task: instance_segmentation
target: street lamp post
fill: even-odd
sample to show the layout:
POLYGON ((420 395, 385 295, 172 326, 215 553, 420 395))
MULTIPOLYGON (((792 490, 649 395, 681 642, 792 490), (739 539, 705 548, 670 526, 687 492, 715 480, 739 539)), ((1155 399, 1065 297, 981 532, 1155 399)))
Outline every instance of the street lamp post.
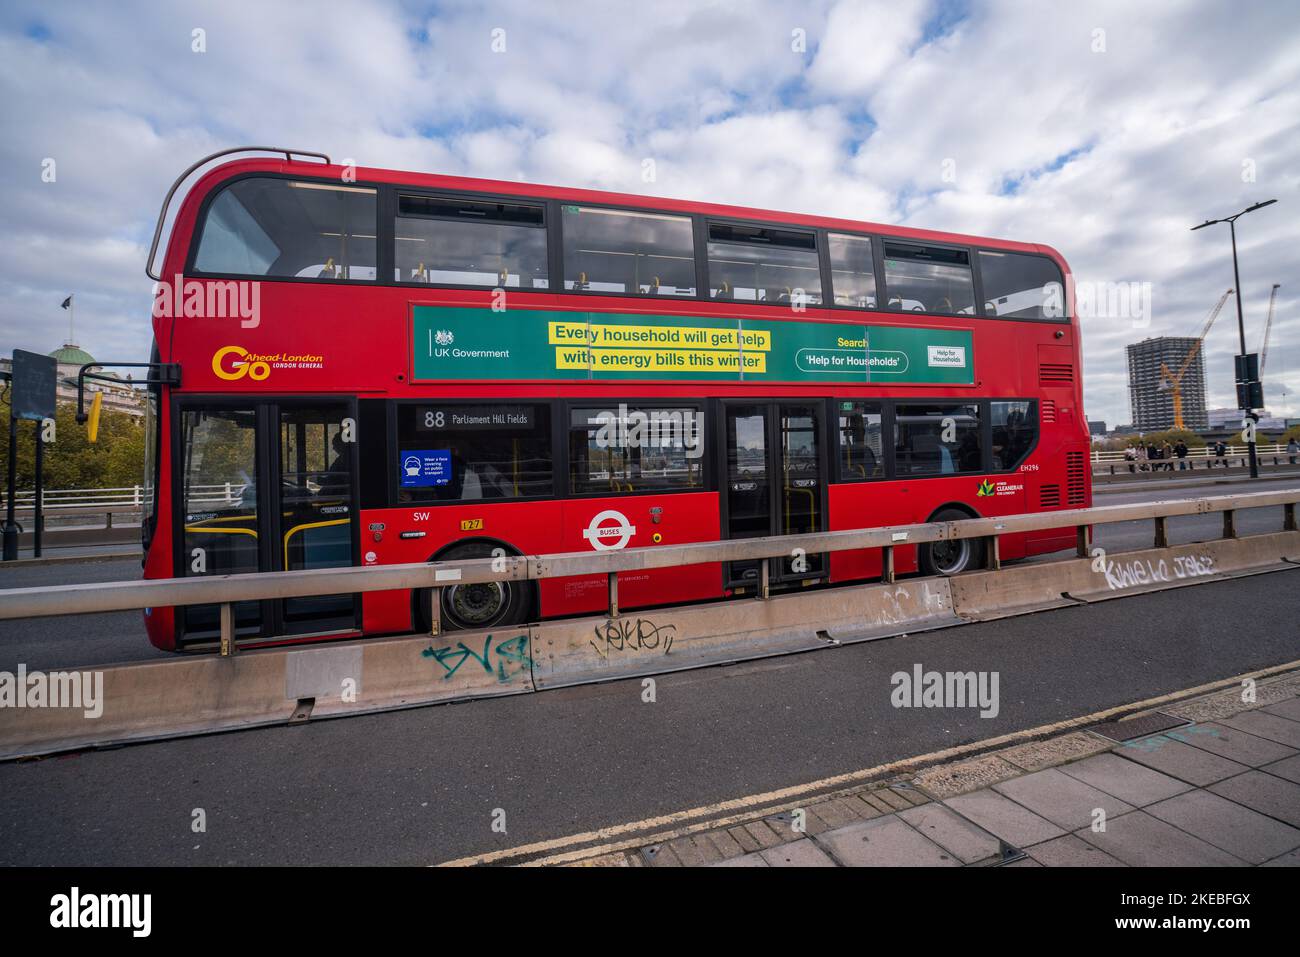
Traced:
MULTIPOLYGON (((1226 222, 1230 227, 1234 274, 1234 288, 1238 291, 1236 297, 1241 355, 1245 358, 1247 351, 1244 324, 1241 288, 1239 273, 1237 250, 1235 238, 1235 220, 1246 214, 1277 202, 1275 198, 1253 205, 1234 215, 1220 219, 1207 221, 1197 226, 1191 227, 1192 232, 1210 225, 1226 222)), ((1258 478, 1258 462, 1256 448, 1255 433, 1252 428, 1249 435, 1248 448, 1251 478, 1258 478)), ((1258 416, 1253 408, 1243 409, 1253 422, 1258 422, 1258 416)))

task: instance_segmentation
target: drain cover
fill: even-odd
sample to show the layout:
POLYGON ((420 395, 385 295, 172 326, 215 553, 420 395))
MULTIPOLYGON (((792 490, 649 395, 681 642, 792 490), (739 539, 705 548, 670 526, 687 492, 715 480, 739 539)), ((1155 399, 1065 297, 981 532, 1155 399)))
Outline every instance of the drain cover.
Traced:
POLYGON ((640 856, 647 865, 652 865, 659 853, 663 845, 659 844, 645 846, 639 849, 640 856))
POLYGON ((1157 734, 1170 729, 1191 724, 1190 720, 1158 711, 1145 716, 1119 721, 1105 722, 1092 726, 1087 729, 1110 740, 1122 742, 1157 734))

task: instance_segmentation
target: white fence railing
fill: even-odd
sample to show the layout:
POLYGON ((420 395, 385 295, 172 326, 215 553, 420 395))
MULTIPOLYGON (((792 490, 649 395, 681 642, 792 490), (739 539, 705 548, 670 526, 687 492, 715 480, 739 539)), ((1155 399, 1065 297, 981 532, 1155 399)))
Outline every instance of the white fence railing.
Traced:
MULTIPOLYGON (((48 511, 89 507, 124 510, 143 507, 149 495, 148 487, 137 485, 128 487, 91 489, 42 489, 42 507, 48 511)), ((243 484, 225 483, 224 484, 191 486, 191 493, 187 501, 193 504, 212 505, 239 503, 247 486, 243 484)), ((29 489, 15 494, 15 506, 19 509, 33 509, 35 505, 35 492, 29 489)), ((0 506, 7 505, 7 500, 0 496, 0 506)))
MULTIPOLYGON (((1094 464, 1103 463, 1122 462, 1126 461, 1124 450, 1114 450, 1112 451, 1092 451, 1092 460, 1094 464)), ((1286 455, 1286 444, 1264 445, 1260 444, 1256 446, 1257 456, 1272 455, 1286 455)), ((1189 448, 1187 458, 1194 459, 1214 458, 1213 449, 1209 447, 1201 448, 1189 448)), ((1230 456, 1248 455, 1248 447, 1244 445, 1231 445, 1226 447, 1225 457, 1230 456)))

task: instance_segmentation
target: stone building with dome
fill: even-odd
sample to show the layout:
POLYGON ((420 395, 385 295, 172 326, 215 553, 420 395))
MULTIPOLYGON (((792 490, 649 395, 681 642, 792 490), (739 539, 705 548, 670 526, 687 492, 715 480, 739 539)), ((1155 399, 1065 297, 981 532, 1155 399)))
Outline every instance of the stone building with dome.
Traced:
MULTIPOLYGON (((142 388, 132 386, 132 378, 129 374, 124 378, 109 370, 97 370, 113 377, 118 382, 107 382, 100 380, 87 380, 87 409, 92 395, 96 392, 103 392, 102 407, 135 416, 142 416, 146 413, 142 388)), ((57 361, 56 402, 76 404, 78 374, 83 364, 96 362, 94 358, 73 341, 67 341, 59 348, 48 354, 57 361)), ((9 372, 12 365, 12 357, 2 357, 0 361, 0 371, 9 372)))

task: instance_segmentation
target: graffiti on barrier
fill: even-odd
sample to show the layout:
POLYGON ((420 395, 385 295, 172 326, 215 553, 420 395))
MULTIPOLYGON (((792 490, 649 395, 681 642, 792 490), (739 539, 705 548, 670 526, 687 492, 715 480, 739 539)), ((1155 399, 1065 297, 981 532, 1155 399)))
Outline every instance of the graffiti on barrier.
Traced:
POLYGON ((443 681, 449 680, 471 659, 481 665, 486 673, 495 675, 498 682, 507 683, 516 676, 532 669, 533 663, 528 654, 528 635, 520 635, 494 644, 495 636, 488 634, 484 640, 480 651, 475 651, 462 640, 452 646, 436 649, 431 646, 422 651, 422 656, 433 659, 446 670, 443 681))
POLYGON ((1153 561, 1149 559, 1140 559, 1124 562, 1110 561, 1105 564, 1105 575, 1108 586, 1113 591, 1135 586, 1215 575, 1214 558, 1207 555, 1188 555, 1153 561))
POLYGON ((611 618, 594 628, 595 639, 590 642, 601 657, 607 660, 611 651, 653 651, 661 649, 664 654, 669 654, 677 626, 671 624, 657 625, 651 620, 640 618, 633 619, 611 618))
POLYGON ((878 592, 879 597, 878 614, 880 622, 886 624, 904 624, 915 620, 918 615, 925 616, 939 615, 946 610, 942 592, 921 582, 918 594, 914 594, 905 586, 886 587, 878 592))

